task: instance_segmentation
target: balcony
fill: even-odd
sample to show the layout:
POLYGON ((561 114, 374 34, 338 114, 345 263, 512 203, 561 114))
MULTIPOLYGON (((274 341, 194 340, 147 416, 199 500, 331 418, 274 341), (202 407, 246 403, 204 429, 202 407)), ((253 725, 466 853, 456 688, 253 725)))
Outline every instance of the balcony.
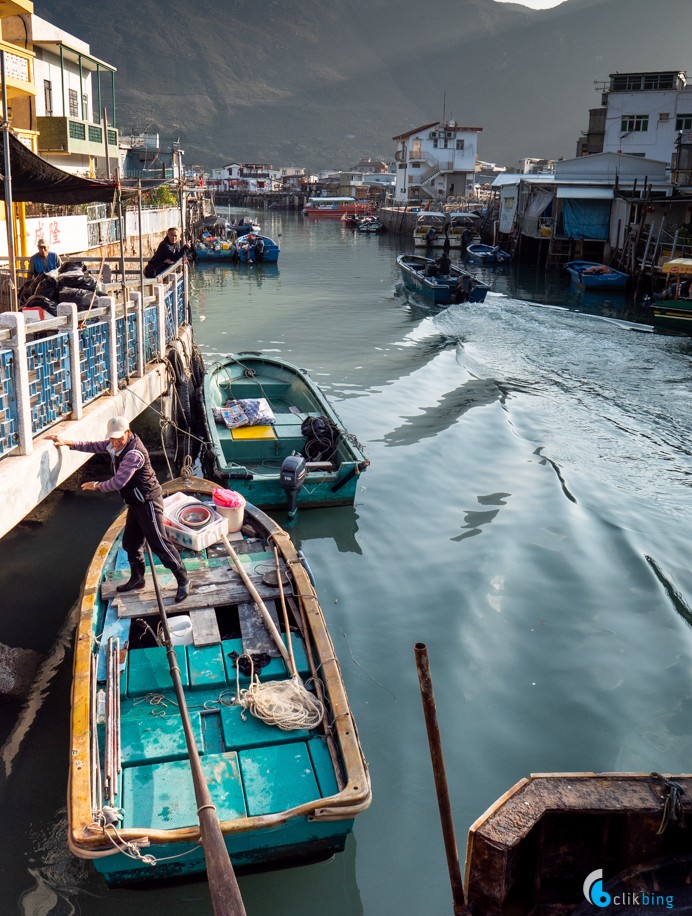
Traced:
MULTIPOLYGON (((0 40, 0 49, 5 53, 5 73, 8 99, 24 96, 36 96, 35 88, 33 80, 33 63, 34 53, 11 43, 0 40)), ((0 0, 0 15, 8 15, 2 13, 5 3, 0 0)))
POLYGON ((34 5, 33 0, 0 0, 0 18, 24 14, 33 14, 34 10, 34 5))
MULTIPOLYGON (((69 117, 55 116, 37 117, 37 126, 40 133, 38 143, 39 153, 68 154, 76 154, 97 157, 105 157, 105 150, 102 125, 69 117)), ((118 146, 118 132, 114 127, 108 127, 109 154, 117 158, 118 146)))

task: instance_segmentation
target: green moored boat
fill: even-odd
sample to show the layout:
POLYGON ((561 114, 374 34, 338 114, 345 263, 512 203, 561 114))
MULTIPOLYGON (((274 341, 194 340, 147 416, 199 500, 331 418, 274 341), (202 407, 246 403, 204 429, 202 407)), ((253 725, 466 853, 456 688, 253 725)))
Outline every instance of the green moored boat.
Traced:
MULTIPOLYGON (((343 849, 355 816, 370 805, 370 780, 332 644, 306 564, 282 528, 249 503, 233 534, 225 534, 229 521, 214 512, 212 482, 195 478, 173 481, 165 486, 167 519, 179 518, 170 506, 195 506, 192 515, 209 521, 190 530, 194 549, 181 550, 192 583, 189 598, 176 605, 170 574, 162 567, 154 567, 170 633, 170 654, 176 658, 195 743, 228 853, 236 871, 266 869, 321 860, 343 849), (298 709, 284 698, 268 719, 265 708, 285 688, 299 693, 298 709)), ((117 585, 128 577, 128 564, 121 546, 124 512, 106 533, 90 565, 82 591, 74 661, 68 801, 69 845, 75 856, 91 860, 110 886, 203 874, 205 863, 187 745, 159 619, 159 606, 150 565, 144 589, 118 594, 117 585)))
POLYGON ((218 362, 207 370, 204 386, 206 430, 208 441, 203 460, 206 475, 241 493, 251 503, 264 509, 287 509, 291 515, 298 508, 329 507, 354 504, 359 476, 369 464, 354 436, 346 432, 326 397, 305 371, 277 357, 243 352, 218 362))

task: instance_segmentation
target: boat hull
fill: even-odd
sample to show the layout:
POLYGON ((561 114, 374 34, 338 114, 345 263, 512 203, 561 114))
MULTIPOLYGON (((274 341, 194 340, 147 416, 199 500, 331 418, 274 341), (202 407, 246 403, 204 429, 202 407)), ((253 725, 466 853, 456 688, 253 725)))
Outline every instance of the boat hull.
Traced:
MULTIPOLYGON (((593 913, 596 909, 585 897, 585 879, 601 869, 603 890, 613 896, 618 892, 645 889, 666 895, 665 863, 679 864, 683 881, 676 887, 688 887, 692 847, 689 831, 684 829, 684 820, 692 815, 692 777, 688 775, 664 777, 645 773, 561 773, 533 775, 519 782, 488 809, 469 829, 464 886, 469 916, 504 916, 508 913, 540 913, 544 916, 593 913), (681 807, 672 817, 666 817, 666 801, 677 786, 680 790, 681 807)), ((665 907, 656 912, 672 909, 673 897, 656 901, 665 907)))
MULTIPOLYGON (((251 594, 232 569, 216 528, 198 551, 180 550, 191 581, 190 594, 181 605, 174 604, 168 571, 157 565, 159 585, 172 633, 183 632, 175 624, 187 620, 192 636, 173 645, 200 762, 232 863, 240 871, 266 870, 322 860, 342 850, 356 815, 370 804, 370 782, 335 655, 307 566, 282 528, 255 506, 245 505, 244 533, 229 534, 247 576, 278 623, 284 658, 262 623, 251 594), (299 682, 307 686, 319 670, 320 686, 314 688, 326 707, 323 723, 286 730, 262 721, 234 701, 250 684, 250 671, 239 665, 239 656, 252 652, 261 684, 289 680, 288 641, 299 682), (276 578, 277 562, 285 585, 285 602, 276 578)), ((105 535, 88 569, 81 596, 74 657, 68 799, 68 844, 74 855, 91 861, 109 886, 195 876, 206 871, 187 749, 165 647, 156 643, 157 601, 149 566, 144 589, 123 594, 116 589, 130 574, 121 542, 126 513, 122 513, 105 535), (99 825, 107 804, 121 810, 122 818, 116 831, 99 825), (121 852, 123 843, 138 844, 142 858, 121 852)), ((192 497, 210 505, 215 483, 191 477, 166 483, 163 494, 178 504, 192 497)))
POLYGON ((466 247, 466 254, 476 262, 488 264, 505 263, 510 261, 511 256, 506 252, 493 246, 481 244, 473 244, 466 247))
POLYGON ((294 453, 300 454, 307 445, 301 427, 307 416, 325 416, 342 432, 332 469, 308 470, 305 484, 297 493, 297 507, 306 509, 354 504, 360 475, 369 464, 352 436, 343 433, 344 426, 322 392, 306 373, 286 361, 260 354, 240 353, 209 368, 205 380, 205 394, 207 435, 210 444, 208 474, 241 493, 253 504, 267 509, 286 509, 288 502, 286 490, 281 486, 281 465, 284 459, 294 453), (238 399, 266 397, 277 420, 271 427, 248 428, 243 433, 227 429, 213 418, 213 410, 230 398, 238 399), (248 379, 247 372, 255 373, 248 379))
POLYGON ((435 260, 416 256, 402 255, 397 258, 404 284, 407 288, 422 295, 440 305, 450 305, 453 300, 453 291, 460 279, 467 276, 472 284, 468 301, 475 302, 483 302, 489 288, 460 268, 452 267, 449 277, 437 278, 426 276, 425 269, 435 260))
POLYGON ((571 279, 581 287, 588 290, 596 290, 623 289, 629 284, 629 275, 596 262, 578 261, 572 261, 564 265, 564 269, 569 273, 571 279))
POLYGON ((679 331, 692 335, 692 301, 670 299, 672 300, 660 300, 652 305, 652 322, 655 328, 679 331))

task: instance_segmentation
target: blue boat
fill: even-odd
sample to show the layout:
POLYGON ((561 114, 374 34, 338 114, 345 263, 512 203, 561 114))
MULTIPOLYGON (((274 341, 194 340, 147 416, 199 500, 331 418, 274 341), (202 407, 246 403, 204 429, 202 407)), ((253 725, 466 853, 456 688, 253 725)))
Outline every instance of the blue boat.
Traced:
POLYGON ((279 255, 280 249, 276 242, 267 236, 259 235, 255 233, 248 233, 237 240, 235 245, 240 263, 277 263, 279 255))
POLYGON ((271 238, 253 233, 248 233, 233 241, 218 239, 197 242, 195 246, 195 258, 199 261, 223 261, 239 263, 277 263, 280 251, 280 247, 271 238))
POLYGON ((467 246, 466 251, 468 256, 477 261, 485 264, 502 263, 508 263, 511 259, 511 255, 497 246, 492 246, 481 243, 474 243, 467 246))
POLYGON ((369 776, 337 660, 306 562, 281 527, 256 507, 240 502, 224 516, 216 515, 213 483, 199 478, 174 479, 164 487, 166 529, 179 545, 192 587, 185 601, 175 605, 168 570, 147 565, 144 588, 120 593, 116 587, 128 578, 128 565, 122 542, 125 512, 107 530, 87 571, 81 597, 75 653, 69 754, 68 845, 76 856, 89 860, 110 886, 203 875, 206 869, 189 755, 195 744, 226 847, 235 871, 268 869, 323 860, 342 850, 356 815, 371 804, 369 776), (170 665, 177 666, 193 733, 186 738, 170 665), (168 636, 160 616, 157 588, 168 623, 168 636))
POLYGON ((580 260, 575 260, 566 263, 563 268, 568 271, 572 280, 585 289, 593 290, 624 289, 629 282, 629 275, 602 263, 580 260))
POLYGON ((458 265, 451 265, 449 273, 443 276, 433 273, 437 260, 416 255, 399 255, 397 261, 404 284, 407 288, 430 299, 436 304, 447 305, 456 302, 483 302, 490 288, 458 265))

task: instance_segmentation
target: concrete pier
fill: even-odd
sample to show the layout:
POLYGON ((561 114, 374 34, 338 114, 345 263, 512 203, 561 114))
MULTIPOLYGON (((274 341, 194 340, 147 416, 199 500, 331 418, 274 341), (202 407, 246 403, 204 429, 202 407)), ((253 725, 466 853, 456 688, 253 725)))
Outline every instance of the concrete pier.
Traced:
POLYGON ((171 372, 165 356, 172 345, 191 353, 192 333, 189 322, 187 288, 187 265, 179 262, 158 278, 142 283, 141 275, 121 278, 120 282, 106 285, 107 296, 98 297, 92 310, 79 312, 73 303, 60 303, 57 318, 28 323, 23 312, 0 313, 0 493, 0 538, 14 527, 49 494, 92 456, 57 448, 45 436, 53 432, 74 440, 104 439, 107 419, 118 414, 132 420, 163 395, 171 383, 171 372))

